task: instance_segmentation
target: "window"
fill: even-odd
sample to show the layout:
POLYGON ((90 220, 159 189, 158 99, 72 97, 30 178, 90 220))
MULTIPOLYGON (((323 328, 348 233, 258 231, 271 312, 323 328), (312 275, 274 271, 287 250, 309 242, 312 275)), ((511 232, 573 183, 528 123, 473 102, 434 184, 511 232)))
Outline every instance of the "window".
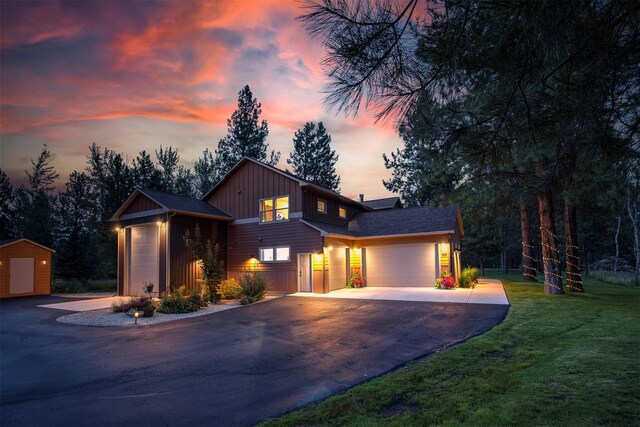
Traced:
POLYGON ((326 214, 327 212, 327 205, 326 201, 322 199, 318 199, 317 202, 317 211, 320 213, 326 214))
POLYGON ((259 206, 260 212, 260 222, 265 223, 277 221, 285 221, 289 219, 289 211, 288 196, 274 198, 262 199, 259 206))
POLYGON ((270 248, 260 248, 260 262, 286 262, 290 260, 290 247, 272 247, 270 248))
POLYGON ((339 208, 339 217, 342 219, 346 219, 347 215, 347 212, 345 207, 341 206, 339 208))

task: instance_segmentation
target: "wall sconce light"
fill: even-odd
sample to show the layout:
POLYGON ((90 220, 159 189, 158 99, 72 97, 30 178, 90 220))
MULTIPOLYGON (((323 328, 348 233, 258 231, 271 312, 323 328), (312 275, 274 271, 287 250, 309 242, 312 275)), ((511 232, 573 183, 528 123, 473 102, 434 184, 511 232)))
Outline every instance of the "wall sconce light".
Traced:
POLYGON ((121 230, 120 227, 115 227, 114 230, 115 232, 119 232, 121 230))
POLYGON ((46 266, 47 262, 46 260, 42 260, 41 262, 44 266, 45 264, 46 266))
POLYGON ((318 261, 322 261, 323 255, 324 254, 319 253, 315 253, 314 256, 315 260, 318 261))
POLYGON ((157 221, 156 224, 158 226, 162 226, 164 223, 161 221, 157 221))
POLYGON ((331 246, 328 246, 328 250, 331 251, 333 250, 333 246, 329 245, 331 246))

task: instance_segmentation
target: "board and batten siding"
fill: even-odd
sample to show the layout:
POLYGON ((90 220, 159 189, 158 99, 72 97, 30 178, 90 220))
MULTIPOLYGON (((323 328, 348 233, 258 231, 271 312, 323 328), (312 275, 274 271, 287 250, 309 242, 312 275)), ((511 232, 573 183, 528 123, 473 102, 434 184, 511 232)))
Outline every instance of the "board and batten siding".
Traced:
POLYGON ((247 161, 237 170, 207 199, 208 203, 212 204, 237 219, 259 217, 259 200, 264 198, 282 196, 289 196, 289 213, 302 211, 302 193, 298 182, 266 167, 247 161))
MULTIPOLYGON (((322 253, 322 238, 320 233, 296 219, 290 221, 278 223, 264 224, 255 223, 245 224, 230 224, 229 229, 228 272, 229 277, 237 277, 244 273, 255 271, 262 273, 268 281, 268 289, 275 292, 292 293, 297 291, 297 253, 322 253), (290 247, 290 262, 273 262, 267 263, 259 262, 259 248, 270 247, 285 247, 290 247), (251 256, 255 257, 256 261, 251 262, 251 256)), ((318 285, 314 283, 314 288, 318 285)))
POLYGON ((190 289, 200 290, 202 276, 195 257, 190 249, 184 244, 184 235, 188 229, 192 237, 196 225, 199 225, 203 245, 210 238, 212 245, 218 244, 220 249, 220 257, 224 262, 224 270, 227 270, 227 223, 223 221, 180 215, 170 217, 168 226, 170 235, 169 246, 170 267, 169 272, 169 292, 183 285, 190 289))
POLYGON ((138 194, 135 198, 122 214, 124 215, 158 209, 162 208, 157 203, 142 194, 138 194))
POLYGON ((51 266, 52 252, 39 246, 26 241, 20 241, 0 248, 0 298, 19 296, 36 295, 45 295, 51 293, 51 266), (34 258, 34 288, 33 292, 14 294, 10 293, 10 258, 34 258))
POLYGON ((319 222, 336 225, 343 225, 356 214, 363 211, 354 204, 349 203, 342 201, 335 197, 318 192, 311 189, 305 189, 303 192, 303 218, 319 222), (327 213, 325 214, 318 212, 317 207, 318 199, 325 200, 327 204, 327 213), (346 219, 339 218, 339 207, 346 207, 347 215, 346 219))

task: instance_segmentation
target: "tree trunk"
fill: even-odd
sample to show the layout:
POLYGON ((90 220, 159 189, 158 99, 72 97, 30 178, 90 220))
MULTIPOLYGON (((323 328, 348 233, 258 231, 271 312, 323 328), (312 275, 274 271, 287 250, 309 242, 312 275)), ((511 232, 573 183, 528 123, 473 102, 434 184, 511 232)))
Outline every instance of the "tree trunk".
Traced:
POLYGON ((559 262, 559 252, 557 248, 557 237, 555 232, 554 215, 550 191, 541 190, 538 194, 538 205, 540 221, 541 240, 544 276, 544 291, 548 294, 564 294, 563 290, 562 277, 556 273, 559 262))
POLYGON ((615 246, 616 250, 613 270, 616 274, 618 269, 619 249, 619 235, 621 223, 621 217, 622 216, 618 215, 617 220, 617 227, 615 237, 615 246))
POLYGON ((635 257, 635 278, 636 286, 640 285, 640 228, 638 224, 638 207, 634 200, 633 206, 632 208, 631 197, 632 196, 628 196, 627 203, 628 214, 630 218, 632 225, 633 234, 634 242, 633 250, 635 257))
POLYGON ((565 195, 564 210, 566 253, 567 289, 574 292, 585 292, 581 278, 578 253, 579 249, 577 243, 577 221, 575 205, 565 195))
POLYGON ((520 216, 522 245, 522 266, 523 280, 526 281, 537 282, 536 260, 534 257, 535 249, 532 243, 530 232, 530 215, 528 207, 525 201, 521 200, 520 203, 520 216))

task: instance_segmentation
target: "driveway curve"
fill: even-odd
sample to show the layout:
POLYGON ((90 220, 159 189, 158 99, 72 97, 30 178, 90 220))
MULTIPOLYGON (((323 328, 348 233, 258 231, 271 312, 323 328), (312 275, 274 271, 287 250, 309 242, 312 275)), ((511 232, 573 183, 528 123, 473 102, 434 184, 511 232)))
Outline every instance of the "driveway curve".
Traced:
POLYGON ((124 329, 90 328, 56 323, 55 319, 61 313, 35 306, 60 301, 55 296, 6 300, 0 302, 0 410, 3 426, 52 425, 105 425, 238 426, 249 425, 300 407, 384 373, 411 360, 425 356, 488 330, 503 320, 508 310, 506 305, 472 304, 288 297, 210 315, 158 325, 124 329))

